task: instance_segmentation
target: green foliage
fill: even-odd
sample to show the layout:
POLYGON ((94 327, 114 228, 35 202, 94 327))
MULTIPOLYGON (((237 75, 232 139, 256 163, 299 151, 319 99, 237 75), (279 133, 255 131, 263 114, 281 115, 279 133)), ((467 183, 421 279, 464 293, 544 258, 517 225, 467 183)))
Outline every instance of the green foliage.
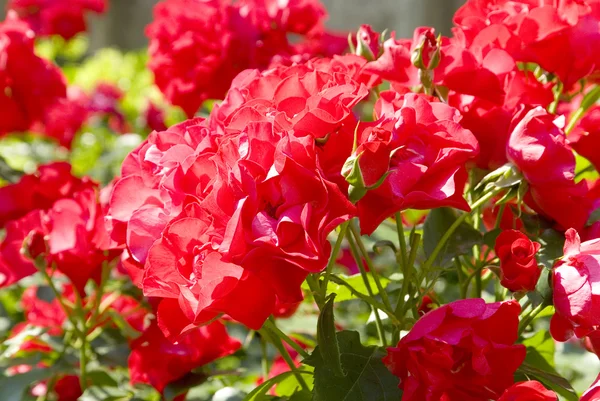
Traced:
POLYGON ((396 401, 400 399, 402 393, 398 388, 398 379, 383 365, 382 358, 386 353, 376 347, 367 347, 361 344, 359 333, 354 331, 343 331, 336 333, 341 357, 342 368, 345 374, 340 377, 336 373, 323 358, 323 354, 318 346, 304 363, 315 368, 315 377, 313 401, 329 401, 333 400, 348 401, 396 401))
MULTIPOLYGON (((447 267, 455 256, 469 254, 474 245, 480 245, 484 242, 483 235, 470 224, 462 222, 446 243, 436 259, 434 264, 442 267, 447 267)), ((425 253, 428 258, 431 255, 444 234, 457 219, 456 212, 449 208, 438 208, 431 210, 427 217, 424 224, 423 244, 425 253)))
POLYGON ((559 375, 555 368, 555 343, 548 331, 540 331, 533 336, 523 341, 523 345, 527 346, 527 353, 525 361, 517 372, 517 379, 534 379, 539 381, 562 396, 569 401, 577 401, 578 397, 571 385, 566 379, 559 375))

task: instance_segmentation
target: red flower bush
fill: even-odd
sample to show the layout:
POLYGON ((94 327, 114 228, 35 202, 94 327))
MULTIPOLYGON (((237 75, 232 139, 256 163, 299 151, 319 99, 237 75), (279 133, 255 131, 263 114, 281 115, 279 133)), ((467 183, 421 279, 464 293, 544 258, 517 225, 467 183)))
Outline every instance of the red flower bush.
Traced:
MULTIPOLYGON (((206 381, 201 397, 350 399, 354 394, 368 394, 370 398, 408 401, 557 401, 557 394, 543 387, 546 383, 569 399, 583 393, 577 379, 573 390, 557 371, 575 379, 581 372, 547 351, 548 308, 554 307, 549 334, 559 341, 571 341, 598 355, 599 333, 600 182, 597 155, 598 74, 596 48, 600 47, 600 0, 468 0, 455 16, 451 38, 417 27, 411 39, 385 35, 363 25, 349 37, 351 53, 341 55, 348 41, 323 27, 328 13, 318 0, 161 0, 146 31, 149 40, 149 66, 163 100, 142 70, 144 55, 109 52, 85 62, 83 69, 73 57, 82 41, 62 48, 57 37, 34 45, 35 31, 69 38, 85 28, 84 13, 104 10, 105 0, 12 0, 10 16, 0 24, 0 135, 22 132, 0 142, 0 288, 19 282, 0 296, 1 323, 11 335, 2 346, 0 364, 8 369, 0 388, 14 380, 23 395, 69 401, 107 389, 106 396, 182 400, 206 381), (52 156, 73 162, 73 172, 111 181, 104 189, 88 178, 76 178, 65 161, 39 166, 34 174, 22 174, 52 156), (182 114, 163 102, 179 106, 192 118, 203 105, 202 116, 167 127, 182 114), (49 54, 64 66, 70 88, 59 68, 35 54, 49 54), (26 133, 41 134, 61 146, 57 148, 26 133), (119 178, 111 176, 117 164, 122 165, 119 178), (231 337, 221 321, 227 321, 236 338, 231 337)), ((581 397, 586 401, 598 399, 597 381, 581 397)), ((569 354, 572 347, 558 347, 556 353, 569 354)))
POLYGON ((487 304, 480 298, 453 302, 427 313, 417 322, 408 335, 401 339, 397 346, 389 349, 384 362, 394 374, 400 378, 400 387, 404 390, 403 399, 409 401, 416 400, 481 401, 498 398, 513 382, 513 374, 525 358, 525 346, 515 345, 520 307, 515 301, 501 303, 487 304))
POLYGON ((217 359, 234 353, 241 345, 238 341, 228 336, 225 326, 219 322, 214 322, 206 326, 196 328, 180 338, 177 343, 173 344, 166 339, 154 321, 132 344, 132 349, 128 363, 132 383, 147 383, 162 392, 168 384, 182 377, 191 370, 209 363, 217 359))
POLYGON ((599 279, 600 265, 598 254, 600 247, 598 239, 581 243, 578 233, 571 229, 566 232, 566 240, 564 248, 564 258, 555 264, 553 277, 555 314, 552 319, 550 328, 553 337, 558 341, 565 341, 575 334, 579 338, 583 337, 598 328, 600 324, 598 305, 597 283, 599 279))
POLYGON ((102 208, 97 199, 97 184, 87 179, 81 180, 72 176, 69 165, 65 163, 55 163, 40 167, 38 174, 24 176, 18 183, 0 188, 0 197, 3 207, 0 221, 5 222, 7 234, 0 246, 0 286, 8 286, 27 276, 34 274, 37 270, 31 258, 42 256, 48 267, 53 266, 68 277, 80 293, 89 279, 98 280, 102 264, 115 255, 110 251, 108 234, 105 229, 102 208), (28 195, 23 203, 21 200, 24 195, 28 195))
POLYGON ((322 46, 320 37, 326 34, 321 24, 327 14, 319 1, 292 1, 285 7, 274 1, 242 1, 235 4, 222 0, 199 1, 187 0, 166 0, 155 6, 153 23, 145 30, 150 40, 150 69, 155 73, 155 82, 170 102, 183 108, 188 117, 192 117, 206 99, 223 99, 234 77, 246 68, 267 68, 271 62, 296 57, 307 59, 320 54, 332 55, 344 50, 345 46, 334 48, 332 52, 322 46), (307 41, 294 45, 288 42, 287 33, 304 35, 307 41))
POLYGON ((342 159, 330 161, 331 145, 352 116, 351 109, 368 91, 343 72, 330 73, 320 62, 303 66, 283 67, 267 73, 249 72, 238 77, 227 99, 213 112, 208 120, 192 120, 161 133, 155 133, 124 161, 122 178, 115 184, 108 214, 114 240, 120 244, 126 243, 130 253, 144 270, 141 285, 146 295, 164 299, 158 309, 158 321, 165 332, 175 335, 191 324, 202 324, 223 312, 252 328, 259 328, 267 317, 275 311, 276 303, 297 303, 303 298, 299 286, 309 272, 318 272, 325 267, 330 248, 325 236, 354 213, 354 209, 338 186, 325 175, 329 170, 339 182, 342 159), (181 309, 186 319, 173 319, 174 309, 181 309), (255 306, 249 309, 238 304, 240 298, 255 306), (340 166, 337 171, 328 167, 330 162, 340 166), (314 139, 324 139, 324 146, 318 145, 314 139))
POLYGON ((26 23, 15 19, 15 13, 9 13, 8 19, 0 24, 0 57, 3 61, 0 71, 0 117, 0 134, 16 131, 25 131, 35 123, 44 121, 46 111, 50 109, 56 101, 66 96, 66 82, 59 68, 48 61, 37 56, 34 52, 34 34, 26 23))
POLYGON ((58 35, 66 39, 70 39, 80 32, 87 32, 87 27, 85 16, 85 12, 105 13, 107 6, 107 0, 10 0, 8 8, 15 11, 21 19, 27 22, 37 35, 43 36, 58 35))
POLYGON ((514 292, 521 291, 533 291, 541 274, 541 270, 538 266, 535 255, 540 250, 540 244, 536 242, 532 242, 525 234, 515 230, 505 230, 497 237, 495 245, 495 252, 500 260, 500 267, 502 276, 501 283, 504 287, 514 292))
POLYGON ((470 132, 459 125, 459 116, 456 110, 442 103, 429 102, 426 98, 414 94, 396 95, 397 106, 388 111, 385 105, 381 105, 377 116, 379 120, 372 124, 360 124, 358 138, 358 146, 350 161, 357 160, 364 187, 378 186, 366 194, 357 204, 362 231, 369 234, 386 218, 398 211, 410 208, 417 209, 427 209, 435 207, 452 206, 465 210, 469 208, 463 197, 463 191, 466 180, 465 163, 476 155, 478 150, 477 142, 470 132))
POLYGON ((529 381, 525 382, 516 383, 504 392, 498 401, 556 401, 558 398, 554 392, 546 389, 542 384, 536 381, 529 381))
POLYGON ((557 75, 566 87, 570 88, 580 79, 595 71, 599 65, 597 55, 593 50, 600 42, 599 12, 594 0, 537 2, 522 0, 507 2, 495 0, 469 0, 455 15, 454 22, 464 30, 467 37, 472 42, 504 49, 519 61, 536 63, 546 70, 557 75))

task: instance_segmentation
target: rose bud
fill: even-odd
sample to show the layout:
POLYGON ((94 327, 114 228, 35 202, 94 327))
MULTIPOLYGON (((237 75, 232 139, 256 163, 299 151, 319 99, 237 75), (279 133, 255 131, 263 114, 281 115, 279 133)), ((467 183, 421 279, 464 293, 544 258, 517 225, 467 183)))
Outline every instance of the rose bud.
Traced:
POLYGON ((355 53, 360 56, 361 56, 370 61, 372 61, 378 58, 380 51, 380 36, 378 32, 374 31, 370 25, 362 24, 357 33, 356 38, 357 44, 355 53))
POLYGON ((500 234, 496 240, 495 249, 496 254, 500 260, 501 278, 501 284, 506 288, 513 292, 534 290, 541 273, 536 260, 535 255, 540 248, 540 244, 536 242, 532 242, 526 235, 516 230, 505 230, 500 234))

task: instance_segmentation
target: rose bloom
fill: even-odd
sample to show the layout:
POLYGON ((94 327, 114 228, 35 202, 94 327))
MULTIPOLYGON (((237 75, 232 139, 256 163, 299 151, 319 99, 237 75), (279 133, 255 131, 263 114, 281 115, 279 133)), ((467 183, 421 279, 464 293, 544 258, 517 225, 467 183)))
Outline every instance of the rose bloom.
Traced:
POLYGON ((432 102, 422 96, 410 93, 405 95, 396 94, 392 104, 385 100, 375 107, 379 119, 373 123, 361 123, 358 127, 358 147, 352 157, 358 159, 358 164, 365 187, 373 187, 385 176, 381 185, 367 191, 365 196, 359 200, 357 204, 362 232, 368 234, 372 233, 384 219, 399 211, 407 209, 426 209, 447 206, 468 210, 468 206, 462 195, 467 176, 465 167, 465 163, 476 156, 478 149, 477 141, 471 133, 458 124, 460 118, 457 110, 442 103, 432 102))
POLYGON ((566 230, 571 227, 578 229, 583 228, 593 208, 592 201, 588 196, 589 184, 585 181, 575 182, 575 156, 567 141, 559 120, 541 107, 537 107, 515 117, 514 126, 510 135, 506 149, 508 160, 517 167, 529 185, 529 190, 525 197, 526 204, 541 215, 555 222, 558 229, 566 230))
POLYGON ((542 2, 525 0, 504 1, 492 0, 469 0, 455 14, 454 21, 464 32, 469 41, 481 47, 495 47, 504 49, 519 61, 537 63, 546 71, 556 74, 568 91, 577 81, 596 71, 600 65, 596 49, 600 41, 600 11, 593 0, 569 1, 546 1, 542 2))
POLYGON ((540 383, 536 381, 528 381, 524 382, 516 383, 504 392, 498 401, 557 401, 558 397, 553 391, 548 390, 540 383))
POLYGON ((107 6, 107 0, 10 0, 8 6, 9 10, 13 10, 35 30, 36 34, 42 36, 59 35, 68 41, 78 33, 87 31, 87 25, 85 19, 85 12, 105 13, 107 6))
POLYGON ((47 60, 37 56, 34 51, 34 43, 35 35, 27 24, 17 19, 14 11, 9 11, 6 20, 0 23, 0 57, 2 64, 0 71, 0 136, 6 133, 28 130, 32 125, 44 121, 45 113, 60 99, 66 98, 66 80, 59 68, 47 60))
POLYGON ((566 241, 564 247, 564 257, 554 266, 553 281, 554 292, 553 296, 556 313, 552 318, 550 329, 552 336, 558 341, 565 341, 575 334, 579 339, 592 332, 600 326, 600 291, 598 287, 600 280, 600 239, 588 241, 581 243, 579 235, 574 229, 570 229, 565 233, 566 241))
POLYGON ((179 379, 192 370, 225 356, 232 354, 240 348, 240 342, 229 336, 224 325, 217 321, 205 326, 196 328, 180 338, 177 343, 173 343, 165 338, 155 321, 131 344, 132 349, 128 362, 129 370, 132 384, 139 383, 145 383, 162 392, 168 384, 179 379))
POLYGON ((105 227, 103 209, 98 200, 98 185, 87 178, 80 179, 71 175, 71 166, 63 161, 40 166, 35 174, 22 176, 19 182, 0 188, 0 222, 6 227, 6 236, 0 244, 0 287, 11 285, 23 278, 34 274, 38 271, 31 258, 44 260, 48 267, 55 266, 58 271, 66 275, 81 295, 88 279, 99 280, 102 265, 105 261, 116 257, 119 251, 110 246, 108 234, 105 227))
POLYGON ((130 255, 125 264, 146 295, 158 299, 157 318, 165 335, 172 337, 224 314, 254 329, 258 329, 269 315, 278 311, 279 305, 299 303, 303 298, 301 284, 308 273, 320 271, 326 266, 331 248, 327 236, 336 226, 355 215, 356 210, 347 197, 340 171, 343 162, 351 150, 351 139, 356 120, 351 109, 369 93, 367 87, 354 79, 360 76, 360 57, 311 60, 305 64, 290 66, 279 65, 265 72, 250 70, 238 75, 225 101, 213 109, 208 119, 194 119, 160 132, 155 132, 124 160, 121 177, 113 186, 107 220, 115 244, 127 248, 130 255))
POLYGON ((513 374, 523 361, 526 353, 525 347, 515 343, 518 337, 518 329, 520 306, 516 301, 488 304, 483 299, 467 299, 453 302, 431 311, 420 318, 408 334, 393 348, 388 348, 388 355, 384 358, 384 362, 395 376, 400 378, 400 388, 404 390, 403 401, 486 401, 500 397, 503 392, 513 384, 513 374))
POLYGON ((501 278, 501 284, 506 288, 513 292, 524 291, 533 291, 541 274, 541 270, 538 266, 535 254, 540 250, 540 244, 536 242, 532 242, 527 236, 519 231, 513 230, 505 230, 497 237, 495 247, 495 252, 500 260, 501 278))

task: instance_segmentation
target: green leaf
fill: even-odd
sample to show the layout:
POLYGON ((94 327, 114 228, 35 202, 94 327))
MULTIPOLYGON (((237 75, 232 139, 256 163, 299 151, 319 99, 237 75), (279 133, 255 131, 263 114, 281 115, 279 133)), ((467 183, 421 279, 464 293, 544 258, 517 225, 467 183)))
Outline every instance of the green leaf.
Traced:
POLYGON ((99 370, 95 370, 88 372, 87 376, 89 381, 92 385, 104 387, 118 387, 118 382, 105 371, 99 370))
POLYGON ((207 381, 207 376, 204 374, 191 372, 174 382, 171 383, 165 387, 163 394, 165 401, 172 401, 178 396, 186 392, 191 388, 195 387, 207 381))
POLYGON ((587 226, 589 226, 600 220, 600 208, 597 208, 591 213, 586 223, 587 226))
POLYGON ((538 238, 538 241, 542 246, 538 254, 538 261, 548 269, 552 269, 555 260, 563 256, 563 248, 565 240, 564 235, 553 229, 545 229, 538 238))
POLYGON ((128 401, 132 399, 134 395, 131 391, 128 391, 114 387, 91 386, 87 388, 77 401, 128 401))
POLYGON ((319 345, 303 363, 315 368, 315 378, 313 394, 313 401, 398 401, 402 393, 398 387, 399 380, 385 367, 382 361, 385 352, 376 347, 367 347, 361 344, 358 331, 342 331, 337 333, 337 337, 341 356, 342 367, 346 375, 342 377, 337 376, 324 360, 319 345))
POLYGON ((484 244, 491 248, 495 248, 495 243, 497 238, 502 231, 502 229, 498 228, 492 230, 485 233, 483 239, 484 244))
MULTIPOLYGON (((435 264, 439 266, 446 267, 456 255, 468 254, 474 246, 483 244, 483 235, 467 223, 462 223, 455 231, 442 249, 437 258, 435 264)), ((458 217, 453 210, 449 208, 437 208, 430 211, 425 221, 423 238, 425 255, 429 257, 443 236, 458 217)))
POLYGON ((0 376, 0 400, 5 401, 21 401, 23 398, 27 389, 32 385, 46 379, 56 372, 52 369, 32 369, 31 371, 24 373, 11 376, 0 376))
MULTIPOLYGON (((561 395, 568 401, 578 401, 579 397, 571 385, 565 378, 561 376, 553 369, 550 371, 543 370, 531 364, 526 360, 517 371, 517 380, 521 380, 521 376, 528 380, 535 379, 544 384, 545 386, 561 395)), ((535 359, 544 358, 535 356, 535 359)))
POLYGON ((521 343, 527 347, 527 353, 526 362, 534 366, 544 370, 550 370, 554 369, 555 342, 548 331, 540 331, 531 337, 526 339, 521 343))
MULTIPOLYGON (((348 301, 356 299, 352 294, 350 290, 345 286, 328 281, 327 293, 337 293, 336 300, 338 302, 348 301)), ((366 294, 368 293, 364 282, 360 273, 351 276, 337 275, 340 277, 359 292, 366 294)), ((374 295, 379 294, 378 288, 371 273, 367 273, 367 278, 372 288, 374 295)), ((380 281, 384 289, 389 284, 390 280, 381 276, 380 281)))
POLYGON ((119 313, 113 309, 109 309, 104 313, 109 315, 112 321, 116 324, 120 331, 126 338, 133 339, 139 337, 141 333, 132 327, 126 320, 123 315, 119 313))
POLYGON ((10 183, 14 183, 18 181, 24 173, 13 168, 9 165, 4 157, 0 156, 0 179, 6 181, 10 183))
POLYGON ((340 352, 337 340, 333 309, 336 293, 330 294, 330 295, 319 316, 317 327, 317 336, 319 348, 322 357, 327 367, 331 369, 336 376, 344 378, 345 374, 341 367, 340 352))

